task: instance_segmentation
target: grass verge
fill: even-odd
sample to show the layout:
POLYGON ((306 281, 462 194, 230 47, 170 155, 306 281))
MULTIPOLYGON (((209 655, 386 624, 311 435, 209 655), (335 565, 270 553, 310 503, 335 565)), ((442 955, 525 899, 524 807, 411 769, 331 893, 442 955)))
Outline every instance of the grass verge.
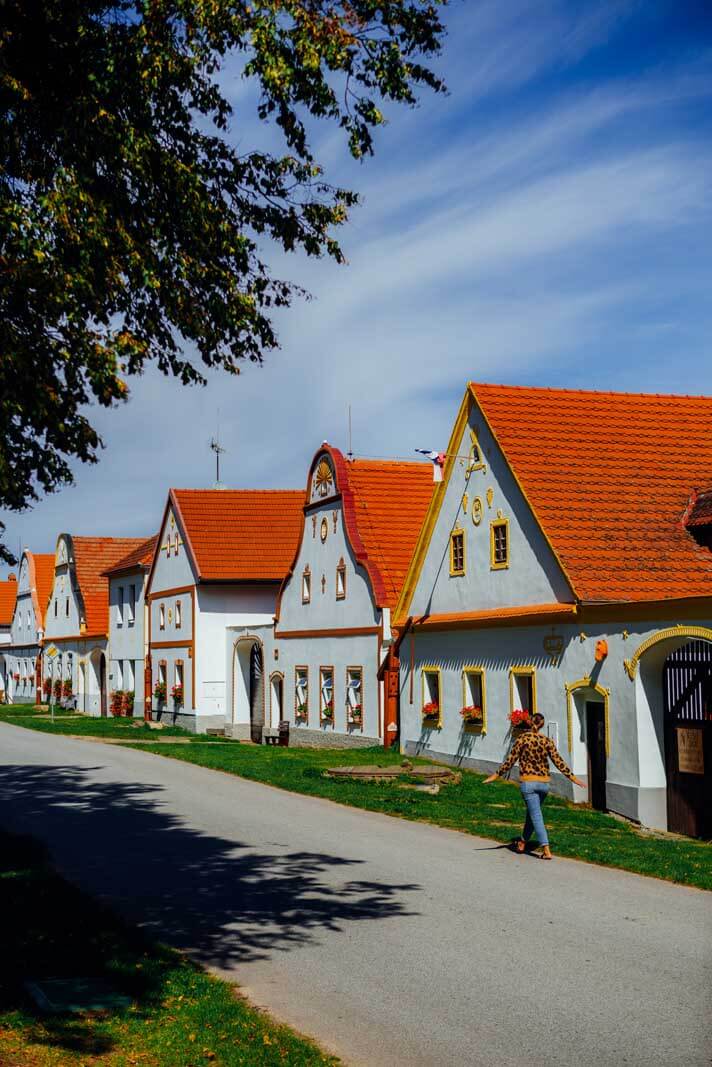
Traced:
POLYGON ((101 1064, 110 1067, 202 1067, 206 1065, 257 1067, 332 1067, 339 1062, 289 1029, 278 1024, 240 999, 230 984, 212 977, 175 952, 152 942, 63 879, 52 869, 41 846, 34 840, 0 831, 0 921, 2 928, 0 963, 0 1064, 34 1067, 101 1064), (26 980, 49 978, 101 977, 133 1001, 131 1008, 108 1015, 95 1014, 44 1016, 33 1009, 23 987, 26 980))
POLYGON ((178 737, 199 743, 221 741, 225 739, 204 735, 196 735, 178 726, 165 725, 162 730, 157 731, 146 725, 142 718, 112 717, 103 718, 56 709, 54 721, 49 717, 48 707, 28 704, 5 706, 0 713, 0 721, 31 728, 41 732, 92 737, 137 740, 154 739, 158 737, 178 737))
MULTIPOLYGON (((364 809, 433 824, 506 842, 521 832, 524 808, 516 785, 505 781, 483 786, 484 775, 463 771, 461 785, 444 786, 437 796, 399 788, 399 783, 349 782, 323 777, 328 766, 371 763, 390 764, 401 762, 402 756, 386 752, 381 748, 352 750, 321 750, 240 745, 200 746, 142 745, 142 749, 304 794, 321 797, 364 809)), ((546 803, 545 813, 553 850, 559 855, 618 868, 712 891, 712 843, 688 838, 647 832, 615 817, 550 796, 546 803)))

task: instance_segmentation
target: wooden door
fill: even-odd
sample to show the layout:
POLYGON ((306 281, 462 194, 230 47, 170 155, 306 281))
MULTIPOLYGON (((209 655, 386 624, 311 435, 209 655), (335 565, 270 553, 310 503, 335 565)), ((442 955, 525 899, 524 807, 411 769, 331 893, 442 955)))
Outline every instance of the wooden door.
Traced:
POLYGON ((265 700, 264 687, 263 662, 261 645, 256 642, 252 647, 250 653, 250 667, 249 671, 250 685, 250 732, 252 741, 256 743, 262 743, 265 712, 264 704, 265 700))
POLYGON ((665 745, 668 827, 670 831, 697 837, 712 837, 712 645, 698 641, 689 643, 669 656, 665 665, 663 679, 665 702, 665 745))
POLYGON ((606 753, 605 712, 604 704, 599 702, 587 701, 585 706, 586 720, 586 733, 588 756, 589 799, 593 808, 602 811, 607 811, 606 793, 607 761, 606 753))

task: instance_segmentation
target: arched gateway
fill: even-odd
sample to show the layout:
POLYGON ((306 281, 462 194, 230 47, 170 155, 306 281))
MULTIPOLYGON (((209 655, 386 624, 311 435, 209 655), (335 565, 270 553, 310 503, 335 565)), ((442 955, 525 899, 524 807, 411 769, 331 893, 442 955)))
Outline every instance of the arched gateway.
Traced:
POLYGON ((265 722, 264 663, 262 640, 249 634, 239 638, 235 643, 233 649, 232 679, 233 683, 232 696, 232 714, 233 736, 242 736, 243 730, 254 743, 262 743, 262 733, 265 722))

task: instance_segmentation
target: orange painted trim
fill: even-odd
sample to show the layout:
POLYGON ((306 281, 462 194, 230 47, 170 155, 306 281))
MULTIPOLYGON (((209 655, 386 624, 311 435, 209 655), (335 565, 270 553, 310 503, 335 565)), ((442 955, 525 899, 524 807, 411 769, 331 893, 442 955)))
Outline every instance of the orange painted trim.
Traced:
POLYGON ((181 649, 192 648, 194 642, 190 641, 172 641, 164 641, 152 642, 150 645, 150 650, 161 649, 168 649, 172 648, 181 649))
MULTIPOLYGON (((185 525, 183 518, 172 488, 169 491, 157 537, 153 558, 150 567, 149 574, 146 584, 145 600, 149 601, 155 597, 152 591, 152 584, 155 567, 161 551, 161 540, 165 527, 169 510, 172 506, 176 519, 180 524, 183 543, 188 549, 189 562, 193 573, 196 577, 196 581, 200 581, 200 576, 195 555, 185 525)), ((178 590, 180 592, 188 591, 189 586, 178 590)), ((169 591, 163 590, 160 595, 168 595, 169 591)))
POLYGON ((435 614, 414 619, 413 628, 417 630, 451 630, 484 627, 495 625, 521 625, 542 620, 570 621, 577 617, 578 611, 578 604, 557 603, 551 604, 527 605, 472 612, 435 614))
POLYGON ((186 586, 165 589, 152 593, 146 595, 145 599, 149 604, 155 600, 165 597, 175 596, 188 593, 195 589, 195 584, 186 586))
POLYGON ((75 635, 51 637, 45 636, 40 643, 43 646, 51 644, 61 643, 71 641, 75 641, 79 642, 92 640, 103 639, 108 640, 108 634, 99 632, 95 633, 84 633, 75 635))
POLYGON ((274 637, 279 639, 327 637, 346 637, 376 635, 380 634, 380 627, 375 626, 373 627, 359 627, 339 629, 320 629, 284 631, 274 630, 274 637))

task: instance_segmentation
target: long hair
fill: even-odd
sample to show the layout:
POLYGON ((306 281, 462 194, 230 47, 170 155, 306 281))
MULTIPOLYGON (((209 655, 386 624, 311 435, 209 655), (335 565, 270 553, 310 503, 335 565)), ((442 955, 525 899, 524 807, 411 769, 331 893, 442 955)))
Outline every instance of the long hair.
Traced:
POLYGON ((542 728, 545 722, 545 717, 540 713, 538 712, 533 715, 532 721, 532 731, 536 732, 542 728))

